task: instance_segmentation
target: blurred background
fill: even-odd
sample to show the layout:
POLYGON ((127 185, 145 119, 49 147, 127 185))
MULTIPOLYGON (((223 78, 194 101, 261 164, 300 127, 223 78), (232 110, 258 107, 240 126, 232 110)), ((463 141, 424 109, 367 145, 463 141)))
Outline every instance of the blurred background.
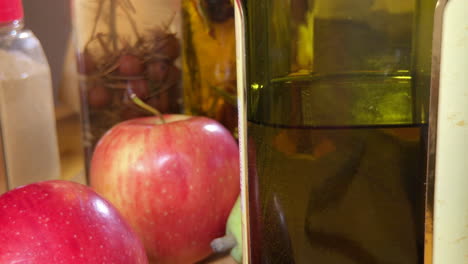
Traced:
POLYGON ((57 96, 62 77, 64 60, 71 30, 70 11, 70 1, 56 0, 43 0, 39 1, 35 0, 24 0, 25 21, 26 27, 32 30, 40 40, 43 46, 51 68, 54 88, 57 96))

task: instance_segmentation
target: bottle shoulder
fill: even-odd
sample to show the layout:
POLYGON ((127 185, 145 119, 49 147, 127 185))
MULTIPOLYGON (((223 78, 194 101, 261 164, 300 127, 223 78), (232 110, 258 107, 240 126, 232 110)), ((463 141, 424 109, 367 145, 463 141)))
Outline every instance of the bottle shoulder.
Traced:
POLYGON ((40 42, 34 34, 33 32, 27 29, 12 30, 7 34, 0 34, 0 79, 22 79, 27 78, 32 75, 41 74, 50 74, 49 66, 40 42))
POLYGON ((43 49, 39 41, 32 31, 28 29, 20 29, 18 30, 13 30, 5 32, 0 32, 0 49, 7 51, 13 50, 15 51, 28 52, 32 50, 39 49, 43 49))
POLYGON ((30 71, 37 71, 34 69, 40 69, 41 72, 48 72, 50 71, 48 63, 41 44, 38 39, 30 29, 19 29, 17 30, 13 30, 5 34, 0 34, 0 71, 7 72, 17 71, 22 73, 30 71))

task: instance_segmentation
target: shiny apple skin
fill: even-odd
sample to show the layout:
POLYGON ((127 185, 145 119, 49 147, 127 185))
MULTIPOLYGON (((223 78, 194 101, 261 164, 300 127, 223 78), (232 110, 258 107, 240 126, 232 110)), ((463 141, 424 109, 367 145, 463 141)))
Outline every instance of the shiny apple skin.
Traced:
POLYGON ((177 115, 165 115, 166 124, 161 124, 159 117, 149 117, 129 120, 115 126, 101 139, 96 148, 92 159, 90 171, 91 185, 101 194, 108 199, 117 207, 143 240, 150 262, 161 264, 184 264, 193 263, 211 254, 210 242, 215 238, 223 236, 228 215, 240 191, 239 154, 237 143, 228 130, 214 120, 203 117, 193 117, 177 115))
POLYGON ((115 208, 108 202, 88 187, 80 184, 66 181, 47 181, 28 185, 15 189, 0 196, 0 263, 4 264, 23 263, 46 264, 58 264, 62 263, 71 264, 93 264, 104 263, 127 264, 144 264, 148 263, 143 247, 136 235, 115 208))

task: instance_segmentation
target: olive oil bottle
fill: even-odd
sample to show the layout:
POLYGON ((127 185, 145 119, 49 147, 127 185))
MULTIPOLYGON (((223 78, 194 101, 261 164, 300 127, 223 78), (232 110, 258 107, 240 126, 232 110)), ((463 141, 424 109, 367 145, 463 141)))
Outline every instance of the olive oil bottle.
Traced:
POLYGON ((247 209, 245 220, 247 244, 246 262, 258 264, 269 263, 371 264, 375 263, 424 264, 426 212, 426 196, 427 110, 430 84, 432 17, 436 0, 355 0, 294 0, 286 1, 264 0, 237 1, 237 34, 244 39, 238 39, 238 56, 241 62, 238 69, 240 116, 239 132, 243 161, 244 203, 247 209))

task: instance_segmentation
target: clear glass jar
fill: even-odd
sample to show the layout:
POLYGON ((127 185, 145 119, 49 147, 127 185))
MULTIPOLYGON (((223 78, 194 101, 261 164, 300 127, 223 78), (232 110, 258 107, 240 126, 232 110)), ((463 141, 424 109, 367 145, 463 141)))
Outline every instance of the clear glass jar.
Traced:
POLYGON ((176 0, 74 0, 73 9, 75 42, 77 51, 78 70, 80 74, 81 108, 86 161, 88 163, 95 145, 103 134, 114 125, 122 121, 152 114, 133 104, 129 96, 133 93, 146 103, 163 113, 177 113, 182 111, 181 70, 181 35, 180 31, 181 21, 181 0, 176 0))
POLYGON ((239 0, 239 33, 244 32, 244 40, 240 42, 238 58, 243 62, 239 71, 245 73, 239 88, 242 94, 241 119, 239 131, 241 150, 245 155, 242 162, 244 203, 246 210, 246 235, 249 251, 245 253, 249 263, 319 263, 323 264, 380 263, 424 263, 426 191, 427 118, 430 82, 432 25, 435 0, 295 0, 287 1, 265 0, 239 0))
POLYGON ((235 33, 233 3, 229 0, 198 0, 194 1, 183 1, 184 41, 184 94, 185 110, 190 114, 207 116, 217 120, 236 135, 237 125, 237 107, 235 33))

